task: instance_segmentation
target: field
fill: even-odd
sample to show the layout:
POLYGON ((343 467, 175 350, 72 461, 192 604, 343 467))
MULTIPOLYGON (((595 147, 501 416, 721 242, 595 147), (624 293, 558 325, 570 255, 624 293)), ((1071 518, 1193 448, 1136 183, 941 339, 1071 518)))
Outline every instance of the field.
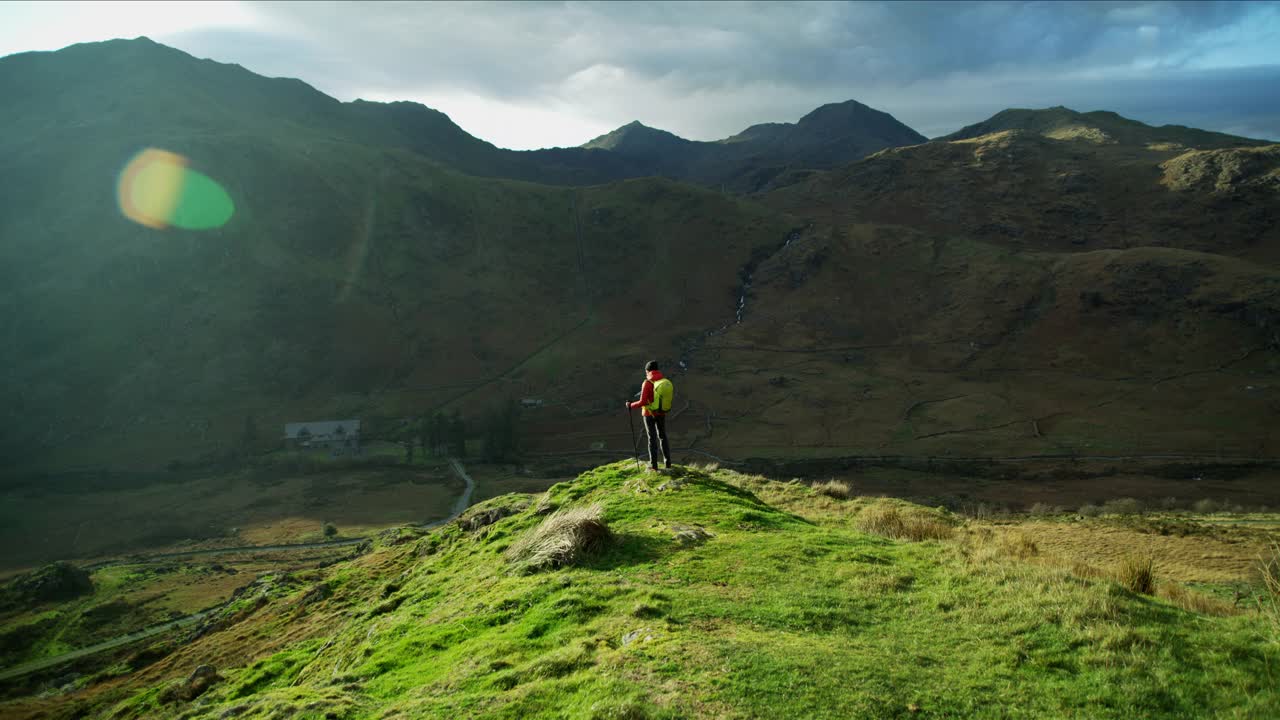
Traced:
POLYGON ((62 481, 7 490, 0 496, 0 548, 4 548, 0 566, 10 571, 55 560, 104 558, 132 553, 323 541, 325 523, 332 524, 338 537, 352 537, 392 525, 426 523, 446 517, 464 484, 443 465, 329 467, 322 464, 303 473, 290 472, 285 466, 253 468, 222 474, 181 474, 168 478, 137 476, 94 483, 62 481))

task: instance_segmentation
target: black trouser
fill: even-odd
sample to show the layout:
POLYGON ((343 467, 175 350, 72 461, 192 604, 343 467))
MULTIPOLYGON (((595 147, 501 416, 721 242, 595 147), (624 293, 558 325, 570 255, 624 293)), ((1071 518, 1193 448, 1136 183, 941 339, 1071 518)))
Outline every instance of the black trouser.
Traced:
POLYGON ((666 467, 671 467, 671 456, 664 414, 655 416, 646 415, 643 418, 648 441, 650 466, 658 468, 657 456, 660 441, 662 454, 666 467))

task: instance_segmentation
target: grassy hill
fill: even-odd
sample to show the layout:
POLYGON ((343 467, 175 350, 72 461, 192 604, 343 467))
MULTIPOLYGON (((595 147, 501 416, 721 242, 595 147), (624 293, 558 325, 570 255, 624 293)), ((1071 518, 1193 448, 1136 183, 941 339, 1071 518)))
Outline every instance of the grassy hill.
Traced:
POLYGON ((1262 614, 1238 612, 1158 575, 1153 584, 1140 573, 1041 554, 1035 536, 896 501, 846 497, 848 489, 775 482, 727 471, 684 468, 669 476, 644 476, 624 463, 597 468, 542 495, 496 497, 446 528, 425 535, 406 531, 386 534, 366 555, 322 569, 262 576, 189 637, 151 648, 74 682, 74 689, 4 704, 6 717, 568 717, 595 718, 698 717, 1270 717, 1280 710, 1280 697, 1270 675, 1280 658, 1280 637, 1262 614), (523 553, 538 534, 551 539, 548 553, 523 553), (217 679, 187 680, 197 665, 212 665, 217 679), (562 531, 567 517, 576 517, 577 543, 562 531), (566 564, 538 565, 538 558, 560 558, 566 564))

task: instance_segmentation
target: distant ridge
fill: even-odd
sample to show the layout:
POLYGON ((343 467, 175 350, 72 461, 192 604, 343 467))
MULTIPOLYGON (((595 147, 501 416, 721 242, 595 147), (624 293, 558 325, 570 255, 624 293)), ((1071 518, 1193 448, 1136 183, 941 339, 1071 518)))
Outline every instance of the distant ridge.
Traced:
POLYGON ((1061 106, 1042 109, 1006 109, 986 120, 963 128, 953 133, 935 139, 941 141, 970 139, 997 132, 1012 130, 1022 130, 1057 139, 1083 139, 1101 143, 1115 143, 1131 145, 1143 145, 1153 143, 1169 143, 1204 149, 1269 145, 1268 141, 1252 139, 1177 125, 1150 126, 1109 111, 1095 111, 1083 113, 1061 106))
POLYGON ((104 109, 123 97, 163 108, 166 123, 182 116, 190 125, 223 127, 252 118, 316 128, 365 144, 401 147, 470 175, 516 179, 556 185, 588 185, 636 177, 661 176, 736 192, 765 190, 773 178, 787 170, 834 168, 882 149, 925 142, 926 138, 887 114, 852 100, 821 106, 794 123, 761 123, 718 142, 693 141, 635 121, 577 147, 519 151, 504 149, 468 134, 444 113, 413 102, 339 101, 296 79, 262 77, 238 65, 198 59, 182 51, 141 38, 79 44, 54 52, 24 53, 0 59, 0 88, 17 95, 40 95, 55 87, 90 108, 104 109))

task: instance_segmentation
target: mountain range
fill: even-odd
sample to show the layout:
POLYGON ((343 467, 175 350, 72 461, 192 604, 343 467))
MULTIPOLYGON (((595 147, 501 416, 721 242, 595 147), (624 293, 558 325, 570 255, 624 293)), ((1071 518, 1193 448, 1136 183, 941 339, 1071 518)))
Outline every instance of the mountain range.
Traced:
POLYGON ((546 399, 525 440, 528 452, 630 452, 615 401, 631 396, 643 361, 656 357, 674 370, 680 397, 673 423, 677 446, 724 457, 1215 453, 1222 456, 1272 456, 1280 442, 1269 421, 1280 402, 1280 280, 1276 274, 1280 149, 1265 142, 1174 126, 1152 127, 1110 113, 1015 109, 931 142, 890 116, 853 101, 820 107, 794 124, 761 124, 717 142, 694 142, 634 122, 576 148, 510 152, 470 136, 440 112, 412 103, 339 102, 294 79, 269 79, 139 38, 0 58, 0 162, 10 180, 0 192, 0 309, 5 317, 0 450, 14 473, 109 467, 151 467, 223 454, 239 446, 249 424, 269 443, 284 422, 321 417, 366 417, 373 427, 443 409, 476 418, 506 398, 546 399), (115 177, 128 158, 146 146, 176 152, 227 188, 238 210, 227 226, 211 231, 154 230, 129 223, 115 207, 115 177))

